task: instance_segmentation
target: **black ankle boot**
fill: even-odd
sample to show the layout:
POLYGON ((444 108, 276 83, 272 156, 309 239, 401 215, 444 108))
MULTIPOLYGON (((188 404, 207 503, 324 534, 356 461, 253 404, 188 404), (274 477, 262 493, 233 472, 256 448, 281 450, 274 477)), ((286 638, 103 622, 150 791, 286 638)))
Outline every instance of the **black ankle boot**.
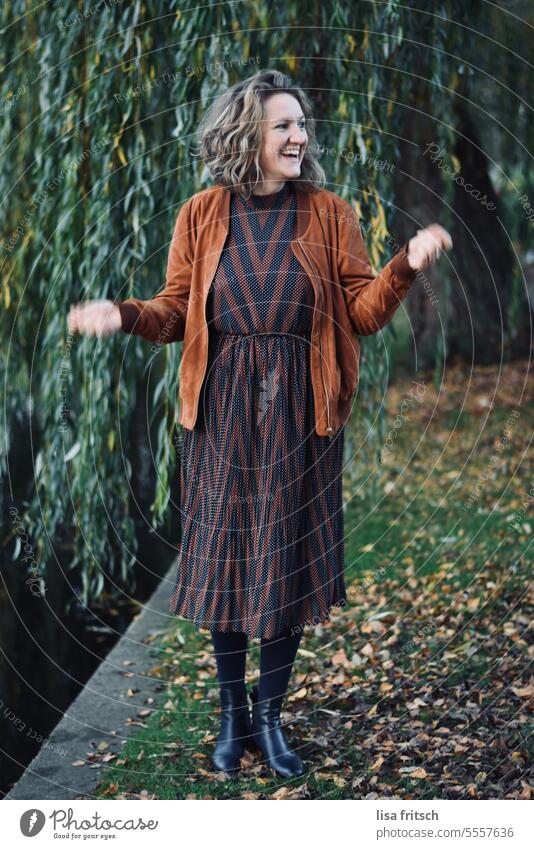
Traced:
POLYGON ((251 724, 246 689, 244 684, 225 686, 220 688, 221 715, 221 727, 212 757, 213 764, 218 771, 222 770, 228 772, 237 771, 240 767, 240 760, 250 742, 251 724))
POLYGON ((263 755, 268 765, 276 771, 281 777, 293 777, 303 775, 304 767, 299 755, 290 748, 284 734, 280 719, 280 713, 283 696, 259 701, 259 692, 256 684, 251 690, 252 710, 252 740, 256 747, 263 755))

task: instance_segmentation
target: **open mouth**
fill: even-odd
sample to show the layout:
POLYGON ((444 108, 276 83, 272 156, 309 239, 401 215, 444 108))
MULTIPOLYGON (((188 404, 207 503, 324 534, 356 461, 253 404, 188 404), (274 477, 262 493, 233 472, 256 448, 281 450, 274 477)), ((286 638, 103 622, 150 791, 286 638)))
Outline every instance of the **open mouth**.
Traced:
POLYGON ((291 160, 296 161, 300 158, 300 148, 289 148, 286 150, 281 151, 280 155, 291 160))

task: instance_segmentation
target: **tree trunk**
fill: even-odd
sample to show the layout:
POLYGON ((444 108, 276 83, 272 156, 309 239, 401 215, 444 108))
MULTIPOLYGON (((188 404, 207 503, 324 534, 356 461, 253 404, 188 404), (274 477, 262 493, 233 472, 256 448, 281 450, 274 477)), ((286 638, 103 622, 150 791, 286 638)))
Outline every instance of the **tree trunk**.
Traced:
POLYGON ((396 237, 408 238, 415 234, 415 230, 436 221, 447 226, 445 208, 441 197, 445 180, 453 182, 451 235, 454 249, 425 275, 421 285, 416 285, 407 302, 418 350, 418 363, 431 368, 435 361, 436 343, 446 330, 446 356, 462 358, 469 363, 486 365, 500 361, 508 334, 508 312, 512 296, 513 255, 502 221, 500 203, 489 178, 487 158, 468 109, 460 101, 455 104, 457 134, 453 152, 459 163, 459 172, 453 165, 449 152, 442 150, 437 142, 431 105, 423 93, 418 99, 420 112, 411 113, 401 144, 401 167, 405 174, 398 172, 396 187, 398 212, 395 233, 396 237))

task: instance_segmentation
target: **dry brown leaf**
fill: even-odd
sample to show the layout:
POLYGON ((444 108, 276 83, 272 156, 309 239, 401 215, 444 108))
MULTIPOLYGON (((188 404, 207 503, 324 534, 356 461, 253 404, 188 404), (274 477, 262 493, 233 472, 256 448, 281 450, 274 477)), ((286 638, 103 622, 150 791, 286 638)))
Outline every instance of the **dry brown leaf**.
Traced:
POLYGON ((534 696, 534 683, 531 683, 525 687, 520 688, 512 687, 512 692, 517 696, 521 698, 530 698, 534 696))
POLYGON ((291 702, 305 697, 307 693, 307 688, 303 687, 294 693, 291 693, 287 698, 287 702, 291 702))
POLYGON ((423 779, 429 777, 425 769, 420 767, 404 767, 399 769, 399 773, 407 775, 410 778, 423 779))

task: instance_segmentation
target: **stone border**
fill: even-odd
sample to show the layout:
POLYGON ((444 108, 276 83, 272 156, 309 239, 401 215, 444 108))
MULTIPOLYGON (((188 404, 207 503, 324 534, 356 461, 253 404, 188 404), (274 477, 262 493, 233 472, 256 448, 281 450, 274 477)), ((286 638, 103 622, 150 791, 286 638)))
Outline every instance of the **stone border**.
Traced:
POLYGON ((95 799, 96 783, 105 775, 106 763, 95 765, 86 759, 88 753, 97 751, 96 747, 101 740, 110 743, 106 752, 120 753, 126 738, 134 735, 139 726, 125 723, 129 717, 136 718, 139 710, 147 707, 145 701, 148 696, 154 697, 160 692, 161 682, 148 676, 146 671, 155 664, 154 647, 143 642, 151 633, 168 630, 172 616, 169 610, 169 599, 176 568, 175 562, 141 611, 105 658, 49 735, 47 745, 43 745, 20 778, 6 795, 4 799, 46 800, 95 799), (128 688, 138 689, 133 698, 126 697, 128 688), (85 766, 73 766, 73 761, 86 760, 85 766))

